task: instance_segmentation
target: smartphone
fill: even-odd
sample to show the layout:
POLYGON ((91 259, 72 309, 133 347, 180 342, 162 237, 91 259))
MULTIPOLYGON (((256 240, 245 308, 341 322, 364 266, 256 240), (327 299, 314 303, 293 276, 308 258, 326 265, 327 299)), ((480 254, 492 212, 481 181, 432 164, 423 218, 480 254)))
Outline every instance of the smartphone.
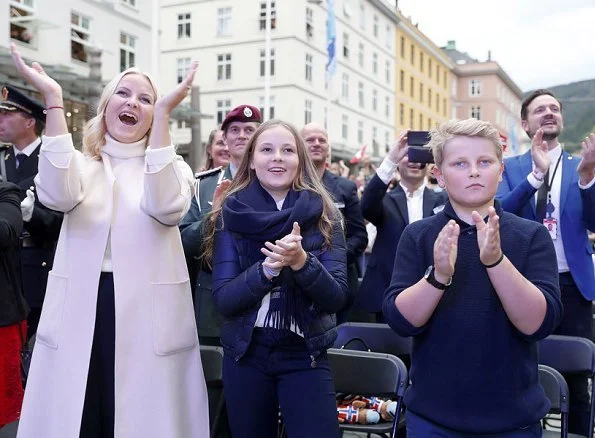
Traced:
POLYGON ((423 146, 427 144, 430 140, 430 135, 429 131, 408 131, 407 136, 407 144, 410 146, 423 146))
POLYGON ((419 146, 409 146, 408 151, 408 161, 412 163, 434 163, 434 161, 431 149, 429 147, 419 146))

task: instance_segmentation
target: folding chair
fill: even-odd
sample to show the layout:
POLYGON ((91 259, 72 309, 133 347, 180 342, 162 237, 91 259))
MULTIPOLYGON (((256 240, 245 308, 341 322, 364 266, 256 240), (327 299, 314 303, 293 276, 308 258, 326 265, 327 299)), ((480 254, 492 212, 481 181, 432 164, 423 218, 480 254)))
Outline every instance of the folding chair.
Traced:
POLYGON ((394 355, 381 353, 331 348, 327 352, 336 391, 349 394, 370 395, 390 398, 397 403, 395 417, 392 424, 388 422, 368 425, 354 424, 340 424, 341 432, 346 431, 363 432, 369 434, 376 434, 386 437, 389 433, 391 438, 395 437, 403 407, 402 402, 403 396, 408 383, 408 372, 403 362, 394 355))
POLYGON ((543 430, 543 438, 560 436, 561 438, 565 438, 569 437, 568 432, 568 386, 563 376, 554 368, 544 365, 539 365, 539 377, 540 383, 544 390, 546 395, 550 401, 551 405, 550 412, 561 415, 561 431, 543 430))
MULTIPOLYGON (((595 343, 588 339, 579 337, 556 335, 551 335, 539 342, 539 363, 552 367, 561 373, 582 373, 593 382, 595 377, 595 343)), ((591 393, 590 410, 590 425, 588 438, 593 438, 593 432, 595 417, 595 398, 591 393)))
POLYGON ((222 374, 223 358, 223 349, 220 347, 200 345, 200 349, 203 371, 207 387, 209 404, 209 419, 211 427, 211 438, 216 438, 220 427, 222 414, 225 408, 223 392, 222 374))
POLYGON ((358 323, 348 322, 340 325, 337 328, 338 335, 333 347, 342 349, 361 350, 365 350, 382 353, 392 354, 399 357, 408 366, 410 363, 410 356, 412 345, 412 337, 403 337, 395 333, 387 324, 373 323, 358 323))

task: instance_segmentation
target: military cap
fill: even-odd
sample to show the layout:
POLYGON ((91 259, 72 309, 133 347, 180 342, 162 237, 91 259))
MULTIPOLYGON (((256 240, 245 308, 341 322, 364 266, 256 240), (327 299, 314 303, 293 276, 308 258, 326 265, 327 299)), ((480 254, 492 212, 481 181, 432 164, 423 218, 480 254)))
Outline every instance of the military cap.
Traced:
POLYGON ((261 115, 259 109, 253 106, 249 105, 240 105, 231 110, 227 115, 224 120, 221 126, 221 131, 226 131, 227 127, 233 122, 255 122, 260 123, 262 122, 261 115))
POLYGON ((20 111, 30 116, 43 123, 45 123, 46 118, 45 109, 42 105, 35 101, 16 89, 16 88, 9 85, 3 85, 2 90, 0 104, 0 110, 13 111, 20 111))

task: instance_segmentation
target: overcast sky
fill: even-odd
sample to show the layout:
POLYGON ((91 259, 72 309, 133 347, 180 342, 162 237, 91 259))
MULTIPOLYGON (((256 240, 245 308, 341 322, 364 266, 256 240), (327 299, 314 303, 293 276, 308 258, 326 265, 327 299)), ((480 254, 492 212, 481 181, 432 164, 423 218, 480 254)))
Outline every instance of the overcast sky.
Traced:
POLYGON ((412 23, 419 23, 419 29, 440 47, 445 46, 448 40, 455 40, 457 50, 467 53, 480 61, 486 61, 490 49, 494 61, 498 62, 523 91, 595 78, 595 0, 399 0, 399 8, 405 17, 412 17, 412 23))

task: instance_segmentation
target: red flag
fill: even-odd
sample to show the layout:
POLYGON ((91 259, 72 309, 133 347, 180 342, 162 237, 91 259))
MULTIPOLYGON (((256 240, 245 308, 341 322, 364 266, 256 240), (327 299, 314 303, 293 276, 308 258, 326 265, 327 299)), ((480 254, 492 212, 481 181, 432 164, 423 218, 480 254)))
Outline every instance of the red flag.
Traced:
POLYGON ((353 164, 357 164, 365 155, 365 153, 367 146, 368 145, 364 144, 359 151, 355 153, 355 155, 351 158, 350 163, 353 164))

